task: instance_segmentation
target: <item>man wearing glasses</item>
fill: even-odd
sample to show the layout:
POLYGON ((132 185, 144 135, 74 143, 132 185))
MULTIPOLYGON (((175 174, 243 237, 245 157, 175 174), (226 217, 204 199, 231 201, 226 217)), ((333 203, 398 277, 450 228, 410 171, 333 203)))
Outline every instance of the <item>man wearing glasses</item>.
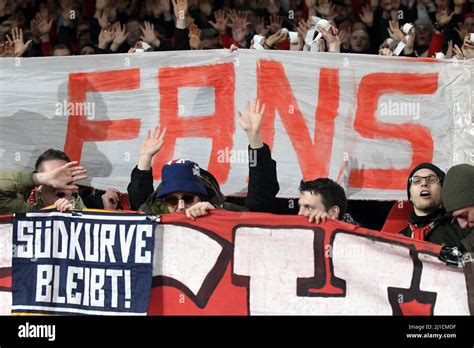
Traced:
POLYGON ((448 214, 443 206, 442 199, 442 185, 446 174, 438 167, 430 163, 422 163, 415 167, 411 172, 408 179, 407 188, 408 199, 413 203, 414 211, 408 221, 408 226, 399 233, 418 240, 427 241, 436 244, 454 246, 462 249, 462 245, 461 240, 467 237, 467 233, 461 229, 457 222, 453 220, 452 216, 448 214))

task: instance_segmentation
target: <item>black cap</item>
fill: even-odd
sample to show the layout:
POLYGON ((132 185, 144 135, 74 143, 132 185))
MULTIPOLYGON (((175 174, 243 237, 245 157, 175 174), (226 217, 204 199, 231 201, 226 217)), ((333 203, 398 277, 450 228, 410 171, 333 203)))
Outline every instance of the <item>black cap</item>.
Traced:
POLYGON ((421 169, 429 169, 433 171, 440 179, 440 181, 442 186, 445 176, 445 172, 435 165, 431 163, 426 162, 420 164, 413 168, 409 175, 407 183, 407 196, 409 201, 410 199, 410 188, 411 184, 410 179, 413 175, 416 172, 421 169))

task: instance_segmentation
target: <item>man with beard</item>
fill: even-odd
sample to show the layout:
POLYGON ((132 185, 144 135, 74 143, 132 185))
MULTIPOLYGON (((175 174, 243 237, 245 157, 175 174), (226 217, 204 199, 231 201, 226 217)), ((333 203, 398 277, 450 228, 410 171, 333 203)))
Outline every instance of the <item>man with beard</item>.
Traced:
POLYGON ((438 167, 430 163, 422 163, 415 167, 411 172, 408 179, 407 189, 408 199, 413 203, 414 211, 408 221, 408 226, 399 233, 417 240, 426 241, 436 244, 445 245, 453 247, 457 247, 464 251, 462 240, 468 236, 467 232, 460 228, 457 222, 453 220, 451 215, 447 214, 442 202, 442 185, 446 174, 438 167))

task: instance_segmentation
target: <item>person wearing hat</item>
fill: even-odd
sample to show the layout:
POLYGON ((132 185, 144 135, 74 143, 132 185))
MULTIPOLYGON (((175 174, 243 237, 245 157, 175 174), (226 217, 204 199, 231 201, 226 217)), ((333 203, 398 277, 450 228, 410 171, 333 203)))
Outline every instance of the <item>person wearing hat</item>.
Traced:
POLYGON ((442 196, 444 205, 448 213, 451 213, 454 218, 456 218, 460 227, 469 233, 469 236, 461 241, 466 251, 474 252, 474 233, 472 233, 474 229, 474 166, 467 164, 461 164, 452 167, 448 170, 443 187, 442 196))
POLYGON ((228 202, 220 190, 219 184, 212 174, 199 167, 197 163, 184 159, 173 160, 164 165, 162 169, 162 180, 156 191, 153 189, 152 159, 160 150, 163 145, 166 132, 159 125, 155 128, 153 136, 149 130, 141 149, 138 165, 132 170, 131 179, 127 189, 131 208, 137 210, 156 215, 179 212, 184 212, 188 218, 193 219, 197 217, 207 215, 209 211, 216 208, 234 211, 245 211, 245 208, 228 202))
POLYGON ((462 240, 468 236, 445 210, 443 206, 442 197, 442 188, 445 177, 445 173, 438 167, 431 163, 421 163, 412 170, 409 176, 407 184, 407 191, 408 199, 413 203, 414 211, 408 221, 408 226, 399 232, 404 235, 418 240, 427 241, 436 244, 445 245, 462 249, 462 240))

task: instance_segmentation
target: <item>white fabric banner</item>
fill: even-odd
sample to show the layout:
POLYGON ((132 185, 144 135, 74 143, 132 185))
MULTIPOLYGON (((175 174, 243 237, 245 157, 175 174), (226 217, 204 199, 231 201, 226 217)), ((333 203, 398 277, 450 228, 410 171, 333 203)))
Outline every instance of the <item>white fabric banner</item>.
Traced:
POLYGON ((457 163, 474 163, 473 85, 474 61, 457 61, 342 54, 244 50, 231 53, 225 50, 152 53, 12 59, 0 59, 0 170, 32 169, 39 154, 49 148, 64 149, 73 160, 78 160, 89 169, 90 184, 99 188, 115 187, 125 192, 133 167, 137 164, 141 144, 147 132, 160 121, 168 130, 164 146, 154 160, 154 178, 159 182, 162 164, 177 158, 192 159, 215 175, 226 195, 245 195, 248 172, 247 139, 237 122, 236 111, 245 111, 245 102, 258 96, 267 106, 261 131, 264 141, 270 145, 277 166, 281 197, 297 196, 299 180, 330 177, 343 184, 350 199, 406 199, 406 179, 411 168, 421 162, 431 161, 445 170, 457 163))

